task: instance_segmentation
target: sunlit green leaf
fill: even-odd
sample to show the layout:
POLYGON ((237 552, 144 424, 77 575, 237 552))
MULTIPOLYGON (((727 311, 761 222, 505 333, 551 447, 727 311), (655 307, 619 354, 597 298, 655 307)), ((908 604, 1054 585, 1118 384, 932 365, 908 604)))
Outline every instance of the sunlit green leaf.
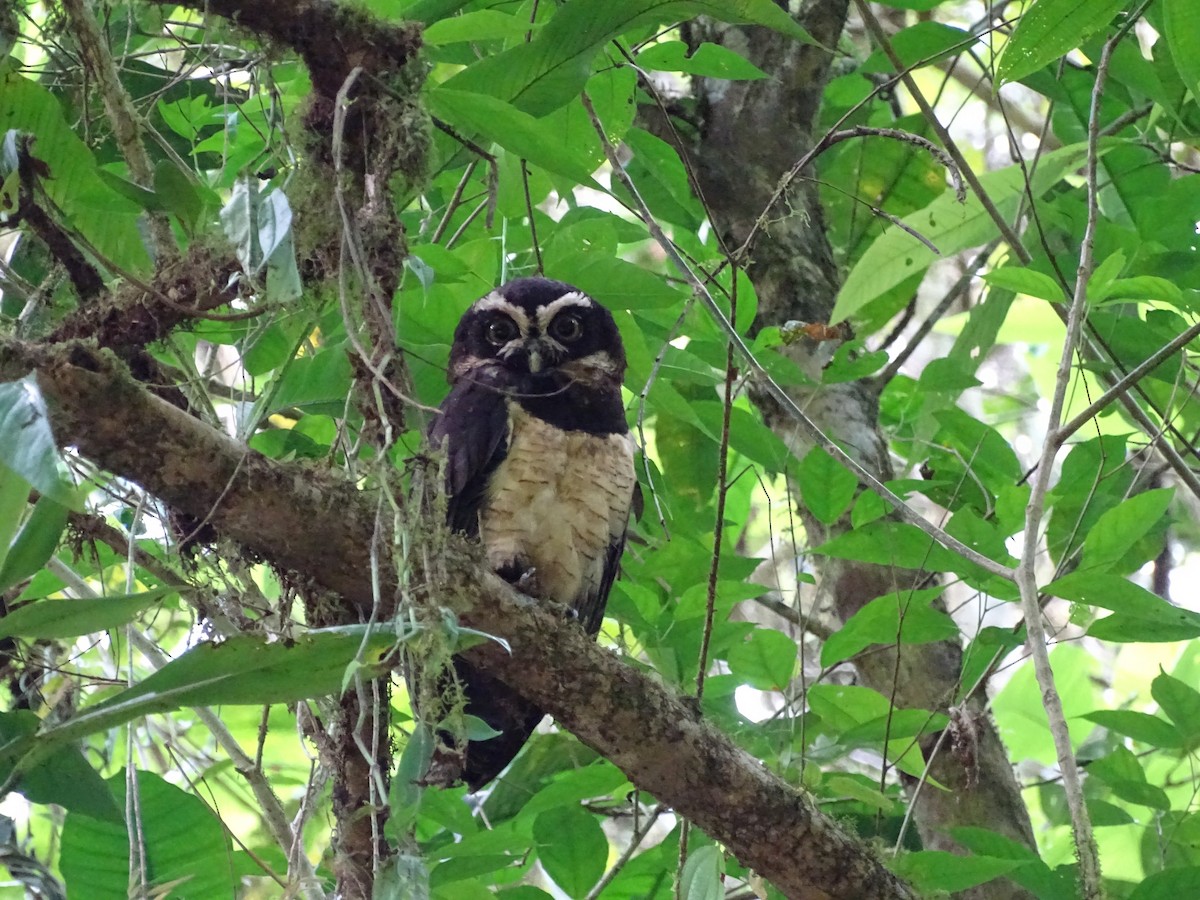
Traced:
POLYGON ((997 74, 997 84, 1021 79, 1080 45, 1087 36, 1105 27, 1122 6, 1121 0, 1037 0, 1022 15, 1001 56, 997 74))
MULTIPOLYGON (((978 199, 971 195, 961 205, 951 192, 940 196, 925 208, 903 218, 904 224, 919 233, 937 248, 936 252, 900 228, 891 228, 872 244, 847 276, 830 317, 831 322, 852 317, 868 303, 911 275, 921 272, 940 255, 944 257, 986 242, 995 232, 996 226, 978 199)), ((1083 160, 1084 148, 1072 145, 1044 155, 1033 177, 1031 189, 1026 183, 1026 170, 1018 165, 983 174, 979 179, 1002 216, 1009 217, 1029 194, 1038 197, 1083 160)))

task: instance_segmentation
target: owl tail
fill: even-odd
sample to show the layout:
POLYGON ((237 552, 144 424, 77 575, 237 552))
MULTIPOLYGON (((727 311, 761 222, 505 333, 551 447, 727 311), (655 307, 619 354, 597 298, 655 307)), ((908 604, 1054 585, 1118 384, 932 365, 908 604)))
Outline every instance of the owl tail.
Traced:
POLYGON ((473 792, 483 788, 499 775, 518 754, 545 715, 542 710, 522 697, 505 683, 479 670, 461 658, 457 656, 454 661, 455 671, 466 698, 465 712, 480 719, 499 734, 488 739, 468 741, 465 748, 458 747, 454 738, 442 734, 443 743, 451 748, 451 752, 439 760, 435 757, 430 776, 433 783, 451 783, 462 779, 473 792))
POLYGON ((455 667, 467 696, 467 714, 478 716, 500 734, 485 740, 473 740, 467 744, 467 758, 463 762, 462 777, 471 791, 477 791, 501 773, 521 750, 545 714, 502 681, 478 670, 463 659, 455 659, 455 667))

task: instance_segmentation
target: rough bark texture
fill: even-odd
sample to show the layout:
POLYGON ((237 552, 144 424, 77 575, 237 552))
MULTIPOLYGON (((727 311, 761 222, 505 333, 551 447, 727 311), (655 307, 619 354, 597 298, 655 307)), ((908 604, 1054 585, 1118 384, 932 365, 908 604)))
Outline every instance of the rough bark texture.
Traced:
MULTIPOLYGON (((457 607, 466 623, 507 639, 513 653, 498 652, 492 643, 470 651, 475 663, 515 687, 621 768, 632 782, 688 817, 789 896, 803 900, 904 900, 915 895, 883 866, 870 849, 822 814, 805 794, 787 785, 698 716, 694 708, 658 682, 591 642, 578 626, 514 593, 502 580, 465 558, 443 562, 448 578, 429 587, 438 602, 457 607)), ((270 461, 146 392, 107 354, 76 345, 53 349, 0 340, 0 379, 9 380, 33 369, 50 406, 56 436, 102 466, 197 516, 207 516, 220 530, 268 559, 344 596, 357 617, 372 605, 369 555, 374 524, 374 497, 300 466, 270 461)), ((345 880, 341 886, 351 893, 361 889, 357 881, 345 880)), ((385 584, 383 594, 391 597, 395 585, 385 584)), ((384 561, 382 572, 395 571, 384 561)))
MULTIPOLYGON (((821 49, 798 44, 764 28, 706 24, 687 27, 684 34, 693 46, 705 40, 719 42, 744 55, 770 75, 770 80, 743 82, 694 80, 701 118, 696 142, 687 148, 714 223, 730 247, 741 246, 764 211, 780 179, 814 142, 813 130, 830 57, 821 49)), ((930 775, 947 790, 925 784, 916 802, 915 819, 926 848, 960 850, 947 831, 967 825, 988 828, 1034 848, 1031 825, 1007 756, 979 698, 962 713, 974 728, 975 742, 952 753, 948 741, 932 759, 930 775)), ((749 249, 748 273, 754 283, 759 303, 754 329, 793 320, 827 323, 840 279, 824 232, 822 211, 812 181, 798 181, 749 249)), ((899 705, 944 711, 954 703, 961 671, 961 646, 955 641, 864 654, 858 666, 864 682, 899 705)), ((872 385, 855 383, 796 393, 798 401, 815 423, 883 481, 892 477, 891 461, 877 423, 877 396, 872 385)), ((843 621, 876 596, 920 585, 921 573, 837 560, 822 560, 819 575, 820 601, 843 621)), ((846 16, 845 0, 819 0, 806 5, 800 22, 825 46, 836 46, 846 16)), ((766 421, 800 458, 810 449, 778 407, 763 396, 755 396, 766 421)), ((957 896, 988 900, 1029 898, 1028 892, 1010 882, 993 882, 957 896)), ((818 372, 830 349, 805 340, 793 344, 795 361, 812 374, 818 372)), ((848 527, 848 522, 829 528, 811 517, 804 517, 809 541, 814 547, 848 527)), ((924 747, 928 755, 936 742, 930 740, 924 747)))

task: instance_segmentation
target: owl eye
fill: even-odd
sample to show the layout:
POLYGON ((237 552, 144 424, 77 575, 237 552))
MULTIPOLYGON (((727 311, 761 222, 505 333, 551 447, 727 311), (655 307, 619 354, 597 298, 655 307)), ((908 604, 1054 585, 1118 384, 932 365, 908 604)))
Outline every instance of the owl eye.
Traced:
POLYGON ((519 331, 513 320, 505 316, 494 318, 487 326, 485 332, 485 339, 494 346, 500 347, 519 336, 519 331))
POLYGON ((557 340, 568 343, 576 341, 582 337, 583 329, 581 318, 577 315, 570 313, 564 313, 556 317, 549 326, 550 335, 557 340))

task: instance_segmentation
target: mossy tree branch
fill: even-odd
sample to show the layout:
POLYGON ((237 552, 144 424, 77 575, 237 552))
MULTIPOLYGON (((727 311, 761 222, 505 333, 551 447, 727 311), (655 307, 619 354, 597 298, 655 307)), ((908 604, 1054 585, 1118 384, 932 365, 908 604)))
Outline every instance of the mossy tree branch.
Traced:
MULTIPOLYGON (((793 898, 866 900, 915 896, 861 843, 821 813, 809 797, 778 779, 662 684, 593 642, 552 610, 532 604, 482 567, 473 564, 451 567, 457 574, 425 587, 439 603, 453 597, 464 623, 504 638, 513 649, 510 655, 493 644, 469 650, 476 662, 551 712, 561 723, 616 764, 643 790, 649 791, 730 848, 737 857, 793 898)), ((364 615, 374 602, 369 555, 375 521, 373 496, 335 478, 302 466, 269 460, 148 393, 110 354, 75 343, 51 347, 0 341, 0 378, 7 380, 33 370, 50 407, 56 438, 114 473, 137 482, 173 506, 210 522, 272 563, 296 571, 342 597, 354 615, 364 615)), ((395 584, 384 584, 382 597, 394 597, 395 584)))

